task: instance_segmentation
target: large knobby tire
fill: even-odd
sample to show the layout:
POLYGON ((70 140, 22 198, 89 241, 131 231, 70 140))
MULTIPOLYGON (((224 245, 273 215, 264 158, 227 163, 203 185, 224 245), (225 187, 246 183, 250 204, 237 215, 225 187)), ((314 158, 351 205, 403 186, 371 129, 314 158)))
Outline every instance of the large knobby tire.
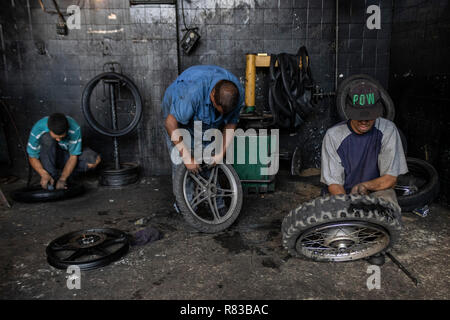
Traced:
POLYGON ((200 217, 195 214, 195 212, 188 203, 184 186, 187 179, 189 179, 189 172, 184 165, 179 165, 176 171, 173 183, 173 189, 176 199, 177 204, 185 220, 189 225, 202 232, 207 233, 215 233, 223 231, 231 225, 238 218, 243 202, 243 192, 239 176, 231 165, 223 164, 218 164, 215 166, 227 172, 233 181, 235 197, 233 197, 233 207, 230 207, 226 214, 223 216, 227 219, 219 223, 206 222, 200 217))
POLYGON ((407 195, 403 194, 396 189, 397 195, 397 199, 402 211, 411 211, 415 209, 431 203, 437 196, 439 192, 439 183, 438 174, 435 168, 425 160, 409 157, 408 156, 407 162, 409 173, 398 177, 396 188, 400 186, 413 186, 418 188, 417 192, 407 195))
POLYGON ((75 197, 81 195, 85 192, 84 186, 80 184, 74 184, 65 189, 53 190, 49 190, 43 189, 40 185, 36 186, 32 186, 25 188, 20 189, 13 192, 11 194, 12 199, 19 202, 31 203, 38 202, 43 202, 56 201, 63 200, 75 197))
POLYGON ((346 98, 350 88, 350 86, 354 80, 363 80, 367 81, 377 87, 380 93, 380 97, 384 108, 383 116, 382 117, 392 121, 394 121, 395 115, 395 109, 394 104, 391 98, 387 92, 377 80, 367 75, 363 74, 358 74, 349 77, 341 82, 337 94, 336 105, 338 114, 341 120, 349 120, 345 110, 346 108, 346 98))
POLYGON ((88 82, 82 94, 81 108, 84 116, 90 127, 91 127, 96 131, 101 134, 112 137, 119 137, 127 134, 136 128, 142 116, 143 108, 142 98, 136 85, 127 77, 121 74, 114 72, 106 72, 96 76, 88 82), (120 80, 131 92, 135 102, 136 110, 136 114, 130 123, 124 128, 115 130, 110 128, 106 128, 97 121, 91 111, 90 104, 90 98, 94 89, 101 80, 120 80))
MULTIPOLYGON (((290 212, 284 219, 282 223, 282 242, 284 247, 293 257, 301 257, 318 261, 353 261, 371 256, 387 250, 398 240, 401 228, 400 213, 395 205, 378 197, 358 195, 327 195, 305 203, 290 212), (338 230, 342 226, 344 236, 351 227, 353 231, 357 226, 365 226, 370 230, 378 230, 384 242, 365 249, 361 248, 359 253, 355 249, 355 255, 341 253, 336 248, 336 253, 333 257, 334 243, 326 244, 331 248, 327 254, 326 247, 321 249, 316 243, 312 249, 303 245, 313 246, 306 242, 302 243, 304 237, 311 234, 317 230, 326 234, 327 230, 338 230)), ((354 239, 354 243, 348 243, 349 249, 351 245, 357 248, 359 239, 354 239)), ((352 233, 354 238, 360 234, 352 233)), ((329 233, 329 237, 337 235, 329 233)), ((343 238, 342 241, 351 241, 343 238)))

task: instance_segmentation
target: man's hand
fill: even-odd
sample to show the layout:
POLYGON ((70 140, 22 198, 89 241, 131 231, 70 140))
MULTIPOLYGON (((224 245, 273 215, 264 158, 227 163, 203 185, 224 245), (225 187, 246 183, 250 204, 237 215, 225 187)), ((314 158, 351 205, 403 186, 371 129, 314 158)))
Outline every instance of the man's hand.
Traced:
POLYGON ((213 155, 211 166, 215 166, 215 165, 223 163, 223 154, 219 154, 214 156, 213 155))
POLYGON ((355 194, 366 195, 369 193, 367 188, 363 183, 359 183, 352 188, 351 193, 351 194, 355 194))
POLYGON ((56 185, 56 189, 58 190, 63 189, 67 189, 66 182, 66 180, 65 179, 61 179, 61 178, 57 181, 56 185))
POLYGON ((54 183, 54 179, 47 173, 49 172, 44 172, 41 174, 41 178, 40 182, 41 186, 43 189, 47 189, 48 188, 48 184, 53 185, 54 183))
POLYGON ((191 158, 183 161, 187 169, 188 170, 195 173, 198 173, 200 169, 200 165, 196 162, 194 158, 193 157, 191 158))

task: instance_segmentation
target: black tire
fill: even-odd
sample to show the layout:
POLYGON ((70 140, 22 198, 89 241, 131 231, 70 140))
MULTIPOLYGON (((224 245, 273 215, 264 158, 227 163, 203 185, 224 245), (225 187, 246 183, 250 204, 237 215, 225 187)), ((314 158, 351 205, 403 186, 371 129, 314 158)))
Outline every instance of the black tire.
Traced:
POLYGON ((89 81, 83 91, 81 104, 82 112, 88 123, 94 130, 101 134, 112 137, 119 137, 128 134, 138 125, 142 115, 143 106, 141 96, 137 87, 129 78, 121 74, 113 72, 107 72, 98 75, 89 81), (102 126, 93 116, 90 107, 90 97, 98 82, 105 79, 117 79, 123 82, 130 90, 134 98, 136 105, 136 114, 132 121, 123 129, 116 130, 102 126))
POLYGON ((395 115, 395 109, 394 104, 391 98, 387 92, 377 80, 367 75, 363 74, 358 74, 349 77, 341 82, 337 94, 336 105, 338 114, 341 120, 348 120, 348 118, 345 111, 346 99, 351 83, 355 80, 365 80, 373 84, 380 90, 381 100, 384 106, 384 112, 383 117, 389 120, 394 121, 395 115))
POLYGON ((43 202, 56 201, 63 200, 75 197, 81 195, 85 192, 84 186, 80 184, 73 184, 66 189, 56 190, 47 190, 43 189, 40 185, 36 186, 31 186, 28 188, 23 188, 15 191, 11 193, 12 199, 19 202, 31 203, 38 202, 43 202))
POLYGON ((103 186, 119 187, 131 184, 137 182, 139 178, 139 165, 135 163, 120 163, 121 168, 116 170, 113 164, 109 164, 105 166, 105 169, 101 170, 99 183, 103 186))
POLYGON ((70 265, 75 265, 84 271, 96 269, 107 265, 118 260, 128 252, 129 248, 129 242, 130 236, 122 231, 117 229, 103 228, 96 228, 71 232, 60 237, 50 242, 46 249, 47 259, 48 263, 54 267, 60 269, 67 269, 70 265), (80 236, 84 238, 94 233, 101 234, 112 239, 110 240, 103 241, 96 245, 87 245, 86 248, 73 240, 80 236), (62 251, 75 251, 79 249, 84 250, 85 252, 84 256, 99 256, 98 258, 87 260, 79 260, 75 259, 71 261, 62 259, 58 253, 62 251), (121 246, 114 251, 104 256, 103 257, 104 251, 100 255, 89 251, 102 246, 106 241, 110 241, 111 245, 121 244, 121 246), (77 246, 73 249, 61 250, 61 246, 69 244, 72 242, 77 246))
POLYGON ((377 252, 371 253, 367 252, 367 256, 363 256, 346 260, 338 257, 334 258, 324 257, 312 253, 308 254, 298 252, 297 243, 301 236, 317 228, 326 227, 331 224, 360 223, 364 223, 385 230, 389 238, 389 243, 380 252, 386 251, 390 247, 398 240, 401 228, 400 215, 395 205, 380 198, 371 196, 353 195, 329 196, 320 197, 305 203, 293 210, 283 219, 282 226, 282 242, 285 249, 294 257, 301 257, 311 259, 317 261, 345 261, 363 259, 378 253, 377 252))
POLYGON ((397 181, 397 185, 414 185, 418 187, 418 192, 408 195, 404 195, 397 193, 397 199, 402 211, 411 211, 415 209, 431 203, 437 196, 439 192, 439 183, 438 174, 435 168, 425 160, 409 157, 408 156, 407 162, 409 173, 399 176, 397 181))
POLYGON ((202 232, 207 233, 215 233, 223 231, 233 224, 237 217, 239 216, 243 201, 243 192, 239 177, 234 169, 231 165, 223 164, 216 165, 225 168, 223 169, 228 169, 236 183, 237 187, 237 202, 233 211, 227 220, 219 224, 212 224, 204 222, 194 215, 189 208, 186 200, 184 196, 184 181, 185 177, 188 172, 185 166, 183 165, 178 166, 175 175, 173 183, 173 189, 176 199, 177 204, 185 220, 189 225, 202 232))

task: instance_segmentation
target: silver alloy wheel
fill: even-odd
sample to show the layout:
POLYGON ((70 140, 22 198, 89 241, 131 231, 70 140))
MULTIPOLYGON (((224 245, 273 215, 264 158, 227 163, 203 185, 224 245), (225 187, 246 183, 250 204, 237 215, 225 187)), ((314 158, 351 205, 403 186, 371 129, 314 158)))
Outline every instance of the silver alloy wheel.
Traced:
POLYGON ((339 223, 332 223, 318 226, 304 232, 298 239, 296 243, 296 251, 312 259, 326 261, 351 261, 369 257, 380 252, 388 247, 390 241, 390 237, 387 231, 381 226, 369 223, 358 221, 347 221, 339 223))
MULTIPOLYGON (((196 174, 186 170, 183 180, 183 195, 186 202, 187 206, 193 215, 200 220, 208 224, 220 224, 228 220, 234 212, 238 202, 238 187, 237 183, 228 167, 222 164, 218 164, 210 169, 209 170, 209 177, 205 178, 202 174, 196 174), (222 216, 217 204, 217 197, 226 198, 230 198, 228 205, 225 205, 226 211, 222 216), (209 215, 211 219, 201 216, 197 213, 199 206, 205 205, 206 204, 209 211, 209 215), (194 193, 192 199, 189 199, 187 192, 187 186, 189 182, 192 182, 194 187, 194 193), (218 186, 219 176, 225 178, 226 178, 228 187, 224 188, 218 186)), ((208 170, 203 167, 203 171, 208 170)))

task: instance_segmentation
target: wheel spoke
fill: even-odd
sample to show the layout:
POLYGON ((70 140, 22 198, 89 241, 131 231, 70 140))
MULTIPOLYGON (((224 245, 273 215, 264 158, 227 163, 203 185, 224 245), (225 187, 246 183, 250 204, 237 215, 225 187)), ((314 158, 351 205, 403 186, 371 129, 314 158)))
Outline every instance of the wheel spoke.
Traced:
POLYGON ((220 219, 219 211, 218 211, 216 199, 214 198, 208 198, 208 200, 209 206, 212 212, 214 219, 215 222, 217 223, 220 219))
POLYGON ((79 249, 79 248, 72 246, 74 245, 69 244, 65 244, 61 245, 55 243, 49 248, 54 251, 75 251, 79 249))
POLYGON ((235 195, 235 191, 231 189, 228 189, 216 188, 217 191, 215 195, 213 196, 218 197, 233 197, 235 195))
POLYGON ((192 174, 194 173, 189 172, 189 177, 190 175, 191 179, 195 181, 202 189, 206 187, 208 183, 205 179, 198 174, 199 175, 192 174))
POLYGON ((208 198, 209 197, 205 196, 201 198, 199 197, 207 191, 203 191, 200 193, 195 197, 194 197, 190 203, 191 207, 193 208, 197 206, 208 198), (197 202, 194 201, 198 200, 197 201, 197 202))
POLYGON ((121 237, 119 238, 113 238, 105 240, 103 243, 100 244, 95 248, 99 248, 103 249, 115 244, 125 243, 127 239, 125 238, 127 237, 121 237))
POLYGON ((214 183, 214 185, 217 180, 217 174, 218 170, 217 166, 214 166, 211 170, 210 175, 208 179, 208 184, 214 183))
POLYGON ((68 261, 73 261, 82 256, 85 255, 86 251, 85 249, 79 249, 75 251, 75 252, 65 259, 63 260, 68 261))
POLYGON ((107 256, 111 254, 109 251, 101 247, 96 247, 91 250, 101 256, 107 256))

